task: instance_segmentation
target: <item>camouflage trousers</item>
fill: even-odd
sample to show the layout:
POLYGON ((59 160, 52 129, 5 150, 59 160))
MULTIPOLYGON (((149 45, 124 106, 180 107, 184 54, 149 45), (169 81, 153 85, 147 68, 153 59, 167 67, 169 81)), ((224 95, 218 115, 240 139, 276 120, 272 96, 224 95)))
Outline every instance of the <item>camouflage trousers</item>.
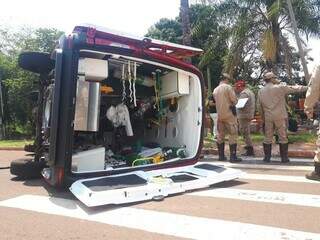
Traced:
POLYGON ((265 134, 264 143, 267 144, 272 144, 273 137, 274 133, 277 133, 279 137, 279 143, 284 144, 288 143, 287 132, 287 119, 281 119, 279 120, 265 120, 264 127, 264 136, 265 134))
POLYGON ((315 162, 320 163, 320 124, 319 126, 319 130, 317 134, 318 134, 318 137, 316 142, 317 150, 315 151, 315 155, 314 160, 315 162))
POLYGON ((228 134, 229 134, 229 143, 230 145, 235 144, 237 143, 238 133, 238 126, 236 121, 224 121, 218 120, 217 129, 217 143, 223 143, 225 140, 225 135, 228 134))
POLYGON ((240 132, 244 139, 246 146, 253 146, 253 145, 250 132, 250 125, 251 119, 245 118, 240 118, 242 119, 238 119, 239 123, 239 126, 240 132))

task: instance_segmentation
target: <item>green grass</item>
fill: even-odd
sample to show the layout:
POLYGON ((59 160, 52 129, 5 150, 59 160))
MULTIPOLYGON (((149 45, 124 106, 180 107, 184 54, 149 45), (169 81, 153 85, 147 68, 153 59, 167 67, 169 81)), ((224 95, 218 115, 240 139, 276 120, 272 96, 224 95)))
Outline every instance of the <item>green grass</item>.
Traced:
MULTIPOLYGON (((290 143, 311 143, 315 144, 317 137, 317 135, 312 133, 302 133, 290 134, 289 132, 288 137, 289 144, 290 143)), ((252 135, 251 133, 252 141, 257 144, 258 144, 263 142, 264 136, 261 134, 257 133, 253 133, 252 135)), ((205 138, 204 145, 204 147, 211 147, 214 141, 211 135, 209 135, 209 136, 205 138)), ((244 144, 243 137, 240 136, 239 138, 239 142, 240 144, 244 144)))
POLYGON ((288 139, 290 144, 291 143, 315 143, 317 139, 317 135, 316 134, 308 133, 305 133, 301 134, 289 134, 288 139))
POLYGON ((10 148, 11 147, 24 147, 24 145, 28 144, 32 144, 33 142, 33 140, 0 140, 0 147, 6 147, 10 148))

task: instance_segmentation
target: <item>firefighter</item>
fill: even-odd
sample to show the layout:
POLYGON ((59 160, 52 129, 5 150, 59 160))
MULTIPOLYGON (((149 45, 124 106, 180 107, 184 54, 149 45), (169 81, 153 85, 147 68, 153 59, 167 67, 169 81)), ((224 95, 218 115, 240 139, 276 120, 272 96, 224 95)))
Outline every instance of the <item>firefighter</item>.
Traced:
POLYGON ((301 92, 306 91, 308 87, 299 85, 291 86, 283 84, 275 84, 277 77, 273 72, 267 72, 264 76, 265 86, 259 90, 258 95, 257 102, 258 102, 257 106, 262 118, 264 125, 264 134, 265 136, 263 144, 264 154, 265 155, 263 161, 270 162, 271 156, 273 134, 274 136, 274 131, 276 131, 279 137, 279 146, 280 152, 281 162, 285 163, 289 162, 288 153, 287 123, 288 119, 288 115, 286 107, 286 95, 290 93, 301 92))
POLYGON ((237 142, 238 132, 236 112, 235 106, 237 103, 237 98, 235 93, 232 87, 228 82, 232 79, 229 74, 224 73, 221 81, 220 82, 219 86, 214 89, 213 94, 216 103, 216 107, 218 115, 217 138, 217 144, 219 156, 220 161, 226 161, 226 158, 224 154, 225 138, 225 133, 228 132, 229 134, 230 162, 239 162, 243 159, 237 157, 237 142))
MULTIPOLYGON (((320 99, 320 65, 315 68, 310 81, 309 84, 304 105, 305 112, 308 118, 311 119, 313 118, 313 111, 314 107, 316 104, 320 99)), ((318 138, 316 142, 317 147, 317 151, 315 152, 314 163, 315 168, 314 171, 306 175, 308 179, 320 181, 320 130, 319 128, 318 134, 318 138)))
POLYGON ((244 80, 238 80, 235 84, 235 90, 240 100, 241 99, 247 98, 248 99, 244 107, 240 108, 237 109, 237 116, 241 135, 242 134, 243 135, 246 146, 244 147, 246 151, 243 155, 244 156, 254 156, 254 152, 252 140, 250 134, 250 123, 253 118, 254 118, 255 108, 255 96, 253 92, 248 88, 247 89, 246 84, 244 80))

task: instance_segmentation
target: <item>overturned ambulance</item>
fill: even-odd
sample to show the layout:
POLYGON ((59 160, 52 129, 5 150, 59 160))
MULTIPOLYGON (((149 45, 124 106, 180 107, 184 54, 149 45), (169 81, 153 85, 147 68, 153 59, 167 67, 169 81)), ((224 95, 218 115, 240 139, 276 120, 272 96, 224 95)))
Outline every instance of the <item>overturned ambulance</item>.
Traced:
POLYGON ((184 62, 183 58, 201 54, 202 50, 194 48, 146 38, 135 37, 91 25, 81 25, 75 27, 71 35, 61 37, 57 46, 52 54, 30 53, 21 54, 19 61, 21 67, 40 74, 41 87, 38 110, 41 120, 41 124, 36 141, 36 159, 23 166, 11 165, 11 173, 22 177, 27 173, 41 169, 44 179, 53 186, 68 186, 73 194, 88 206, 133 202, 151 199, 161 199, 171 194, 181 193, 189 190, 207 187, 215 183, 229 180, 239 177, 242 172, 206 163, 198 163, 203 140, 204 96, 204 82, 200 71, 192 65, 184 62))

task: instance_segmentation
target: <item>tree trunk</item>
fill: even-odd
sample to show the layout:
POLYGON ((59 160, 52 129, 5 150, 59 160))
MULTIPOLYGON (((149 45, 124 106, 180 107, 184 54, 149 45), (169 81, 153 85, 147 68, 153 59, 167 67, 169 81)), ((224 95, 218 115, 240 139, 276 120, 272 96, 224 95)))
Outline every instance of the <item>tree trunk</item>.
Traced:
POLYGON ((281 62, 280 47, 280 28, 278 22, 278 18, 277 18, 272 21, 272 31, 274 38, 276 49, 275 64, 279 64, 281 62))
POLYGON ((208 65, 206 71, 207 69, 207 77, 208 91, 208 96, 211 96, 212 94, 212 88, 211 77, 210 68, 208 65))
MULTIPOLYGON (((182 24, 183 36, 183 44, 186 45, 190 46, 191 44, 191 32, 190 28, 189 9, 189 1, 187 0, 180 0, 180 15, 182 24)), ((191 58, 189 58, 184 60, 188 61, 186 62, 191 62, 191 58)))
POLYGON ((2 90, 2 86, 1 71, 0 73, 0 140, 5 139, 5 133, 4 122, 4 118, 3 101, 2 90))
MULTIPOLYGON (((278 69, 277 67, 281 60, 280 53, 280 27, 278 21, 278 16, 274 16, 271 18, 269 18, 272 33, 275 46, 275 55, 273 60, 269 61, 267 61, 267 68, 274 71, 276 74, 278 69)), ((268 0, 266 1, 267 13, 269 13, 271 8, 276 1, 277 0, 268 0)))
POLYGON ((308 83, 310 78, 307 65, 305 58, 305 56, 301 42, 301 40, 299 34, 295 17, 292 5, 291 0, 287 0, 287 3, 290 16, 292 25, 298 48, 301 62, 305 76, 305 79, 308 83))

